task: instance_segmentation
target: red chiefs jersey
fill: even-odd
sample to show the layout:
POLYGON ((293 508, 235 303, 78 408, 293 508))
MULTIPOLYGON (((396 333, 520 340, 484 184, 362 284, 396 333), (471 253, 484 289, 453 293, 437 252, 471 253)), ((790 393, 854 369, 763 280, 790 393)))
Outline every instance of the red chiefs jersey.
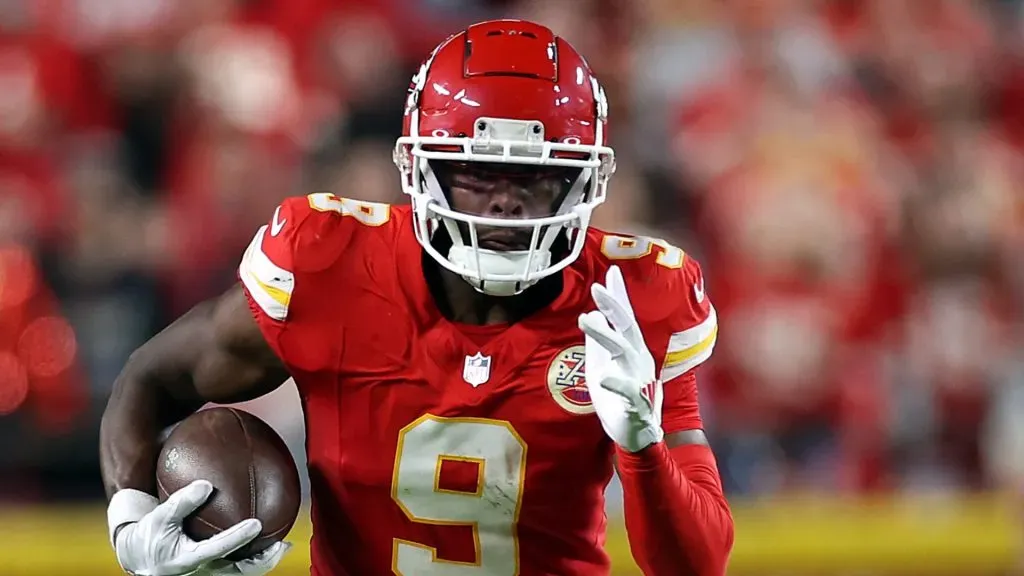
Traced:
POLYGON ((582 257, 564 272, 564 291, 549 307, 518 323, 499 326, 471 326, 454 323, 440 315, 423 277, 422 250, 414 236, 411 209, 316 194, 285 200, 247 248, 239 273, 262 333, 293 375, 304 406, 312 497, 312 573, 316 575, 597 575, 609 572, 609 559, 603 549, 606 520, 603 494, 612 474, 613 447, 591 406, 584 377, 584 338, 576 323, 579 314, 594 309, 589 288, 613 263, 621 266, 640 324, 665 384, 664 427, 667 433, 701 427, 693 378, 682 376, 710 356, 717 332, 716 316, 705 294, 699 265, 680 250, 662 242, 590 231, 582 257))

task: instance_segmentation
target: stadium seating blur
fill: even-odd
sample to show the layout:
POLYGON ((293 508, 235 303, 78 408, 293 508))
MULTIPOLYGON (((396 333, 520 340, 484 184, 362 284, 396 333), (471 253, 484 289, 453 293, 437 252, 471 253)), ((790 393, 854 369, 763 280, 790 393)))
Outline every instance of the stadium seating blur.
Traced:
MULTIPOLYGON (((362 200, 403 202, 390 154, 409 77, 430 46, 470 21, 499 15, 535 19, 550 26, 585 53, 609 92, 619 169, 597 226, 667 238, 700 258, 722 325, 716 354, 699 376, 703 412, 738 523, 731 574, 981 576, 1021 573, 1024 448, 1024 330, 1024 1, 1011 0, 11 0, 0 3, 0 575, 117 574, 106 538, 97 451, 99 417, 116 375, 132 349, 190 306, 230 285, 242 249, 282 196, 326 189, 362 200)), ((298 452, 304 433, 293 388, 247 406, 274 424, 298 452)), ((308 525, 301 522, 290 539, 299 543, 281 574, 306 574, 308 525)), ((620 574, 636 574, 617 519, 608 542, 620 574)), ((608 506, 613 519, 622 508, 613 485, 608 506)))

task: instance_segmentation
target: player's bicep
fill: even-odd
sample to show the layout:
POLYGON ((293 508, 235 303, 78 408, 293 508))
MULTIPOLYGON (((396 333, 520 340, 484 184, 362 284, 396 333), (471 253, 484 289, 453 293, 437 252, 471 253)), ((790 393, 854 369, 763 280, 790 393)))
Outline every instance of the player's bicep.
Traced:
POLYGON ((193 375, 193 383, 198 396, 208 402, 227 403, 248 400, 261 396, 275 389, 289 377, 282 363, 266 341, 250 310, 249 302, 240 286, 234 286, 213 302, 209 314, 207 330, 205 334, 206 342, 199 355, 193 375))
POLYGON ((228 402, 257 397, 273 389, 287 378, 280 364, 264 342, 247 307, 246 299, 239 288, 233 288, 222 296, 200 303, 155 336, 133 353, 119 379, 128 390, 135 384, 156 390, 170 402, 163 407, 178 416, 194 411, 207 402, 228 402))

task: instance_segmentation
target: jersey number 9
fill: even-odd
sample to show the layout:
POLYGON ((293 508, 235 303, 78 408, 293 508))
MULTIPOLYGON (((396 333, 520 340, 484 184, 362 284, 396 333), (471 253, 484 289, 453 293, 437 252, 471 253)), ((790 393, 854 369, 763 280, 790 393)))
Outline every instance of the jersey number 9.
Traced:
POLYGON ((662 239, 639 236, 631 237, 612 235, 605 235, 602 240, 601 251, 609 260, 633 260, 643 258, 657 250, 656 264, 669 269, 677 269, 682 267, 685 261, 685 252, 662 239))
POLYGON ((438 559, 437 549, 426 544, 396 538, 393 543, 392 571, 404 576, 515 576, 519 571, 519 556, 516 526, 519 516, 524 485, 527 446, 509 422, 478 418, 443 418, 427 414, 400 430, 392 483, 392 498, 411 521, 424 524, 472 527, 476 557, 473 562, 438 559), (457 491, 440 487, 441 470, 447 460, 476 465, 478 477, 475 491, 457 491))

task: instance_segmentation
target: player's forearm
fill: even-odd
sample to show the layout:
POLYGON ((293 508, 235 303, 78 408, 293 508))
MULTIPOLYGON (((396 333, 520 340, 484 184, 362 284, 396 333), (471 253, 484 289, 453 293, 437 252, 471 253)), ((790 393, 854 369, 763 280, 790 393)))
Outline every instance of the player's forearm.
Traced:
POLYGON ((662 442, 634 454, 618 450, 619 474, 623 485, 626 526, 634 558, 648 576, 674 575, 717 576, 724 574, 728 556, 733 542, 733 522, 729 508, 723 494, 713 455, 706 445, 683 445, 670 449, 662 442))
POLYGON ((108 499, 119 489, 132 488, 155 495, 155 465, 159 450, 159 435, 161 428, 159 421, 158 393, 155 388, 145 386, 126 368, 116 383, 101 422, 100 439, 101 470, 105 489, 108 499))
POLYGON ((180 343, 190 332, 188 314, 134 352, 113 385, 112 393, 101 421, 100 438, 101 471, 108 498, 119 489, 132 488, 155 495, 155 466, 160 447, 159 435, 167 426, 176 422, 202 406, 203 402, 194 396, 189 383, 194 354, 180 343))

